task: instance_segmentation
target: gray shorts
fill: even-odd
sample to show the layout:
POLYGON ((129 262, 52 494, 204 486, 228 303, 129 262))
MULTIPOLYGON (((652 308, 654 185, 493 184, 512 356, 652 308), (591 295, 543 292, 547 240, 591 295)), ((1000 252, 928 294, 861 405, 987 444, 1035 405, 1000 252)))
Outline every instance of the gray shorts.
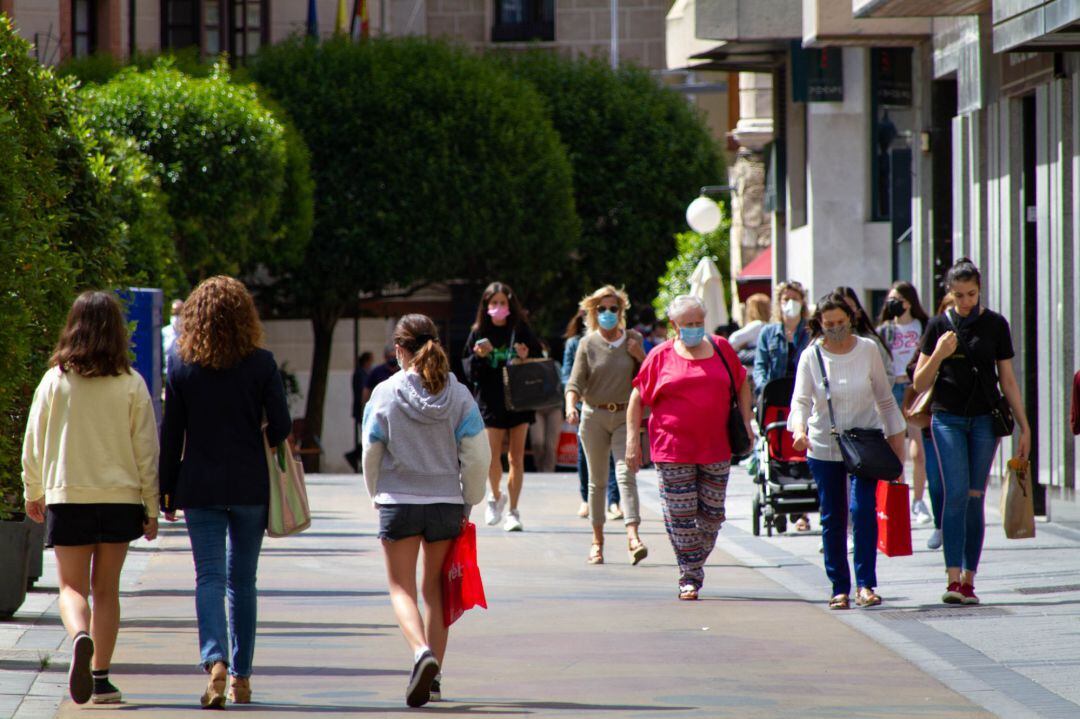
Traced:
POLYGON ((460 534, 464 517, 464 504, 441 504, 388 504, 379 506, 380 522, 379 538, 390 542, 415 536, 422 536, 425 542, 431 543, 454 539, 460 534))

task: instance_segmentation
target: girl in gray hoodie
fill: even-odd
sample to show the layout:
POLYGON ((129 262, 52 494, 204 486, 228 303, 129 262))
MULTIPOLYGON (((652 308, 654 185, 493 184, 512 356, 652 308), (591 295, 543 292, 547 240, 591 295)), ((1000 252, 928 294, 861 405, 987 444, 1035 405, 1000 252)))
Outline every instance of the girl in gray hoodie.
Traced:
POLYGON ((472 507, 483 499, 491 454, 479 408, 469 391, 454 378, 433 320, 422 314, 409 314, 400 319, 395 329, 394 342, 399 366, 405 369, 377 386, 364 410, 362 439, 365 482, 380 516, 380 537, 388 570, 390 598, 401 630, 414 653, 414 665, 406 693, 406 703, 414 708, 441 698, 440 673, 448 638, 448 629, 443 622, 441 570, 452 540, 459 535, 472 507), (417 602, 416 573, 421 546, 424 568, 421 586, 426 612, 422 618, 417 602))

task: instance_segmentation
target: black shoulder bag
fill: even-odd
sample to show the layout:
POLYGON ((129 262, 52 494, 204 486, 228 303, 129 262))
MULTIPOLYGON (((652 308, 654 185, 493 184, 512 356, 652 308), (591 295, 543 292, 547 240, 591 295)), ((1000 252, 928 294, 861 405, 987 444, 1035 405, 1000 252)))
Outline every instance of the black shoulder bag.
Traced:
POLYGON ((549 358, 531 358, 521 359, 516 357, 515 342, 516 330, 511 333, 510 344, 510 356, 502 369, 505 407, 507 411, 515 412, 559 408, 563 402, 563 387, 558 370, 553 360, 549 358))
POLYGON ((958 323, 954 322, 949 311, 945 311, 945 316, 957 338, 960 349, 964 352, 966 358, 990 408, 993 431, 996 437, 1007 437, 1013 434, 1015 427, 1015 422, 1011 408, 1006 397, 1000 391, 992 391, 984 382, 969 347, 960 334, 958 323))
POLYGON ((732 452, 732 462, 740 462, 751 454, 753 447, 753 439, 748 433, 738 403, 733 374, 717 343, 710 339, 717 355, 722 362, 729 376, 730 382, 730 405, 727 426, 728 441, 732 452))
POLYGON ((903 475, 903 465, 887 441, 883 431, 879 429, 856 428, 839 432, 836 426, 831 396, 831 389, 820 348, 816 346, 814 349, 822 375, 828 407, 832 435, 838 443, 846 470, 851 474, 862 479, 891 481, 903 475))

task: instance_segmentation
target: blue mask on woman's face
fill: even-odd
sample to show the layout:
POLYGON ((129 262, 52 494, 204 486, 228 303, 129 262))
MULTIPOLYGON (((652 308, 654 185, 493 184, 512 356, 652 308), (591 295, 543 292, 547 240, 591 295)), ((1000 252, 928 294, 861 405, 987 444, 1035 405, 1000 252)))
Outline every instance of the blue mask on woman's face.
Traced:
POLYGON ((688 347, 695 347, 701 343, 705 336, 705 331, 704 327, 684 327, 679 329, 680 338, 684 345, 688 347))
POLYGON ((619 319, 617 313, 605 311, 597 313, 597 321, 600 327, 605 330, 612 330, 618 325, 619 319))

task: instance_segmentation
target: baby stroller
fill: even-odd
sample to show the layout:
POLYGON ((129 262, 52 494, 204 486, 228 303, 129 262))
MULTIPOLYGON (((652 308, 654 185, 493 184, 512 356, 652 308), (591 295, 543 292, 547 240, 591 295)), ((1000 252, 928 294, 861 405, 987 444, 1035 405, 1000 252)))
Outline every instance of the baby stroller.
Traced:
POLYGON ((788 515, 819 512, 818 488, 811 475, 804 451, 798 451, 793 448, 793 436, 786 427, 795 378, 787 377, 769 382, 762 391, 757 409, 757 418, 760 436, 757 446, 758 468, 754 481, 759 487, 752 501, 753 535, 759 535, 763 521, 768 535, 772 536, 774 528, 779 533, 786 532, 788 515))

